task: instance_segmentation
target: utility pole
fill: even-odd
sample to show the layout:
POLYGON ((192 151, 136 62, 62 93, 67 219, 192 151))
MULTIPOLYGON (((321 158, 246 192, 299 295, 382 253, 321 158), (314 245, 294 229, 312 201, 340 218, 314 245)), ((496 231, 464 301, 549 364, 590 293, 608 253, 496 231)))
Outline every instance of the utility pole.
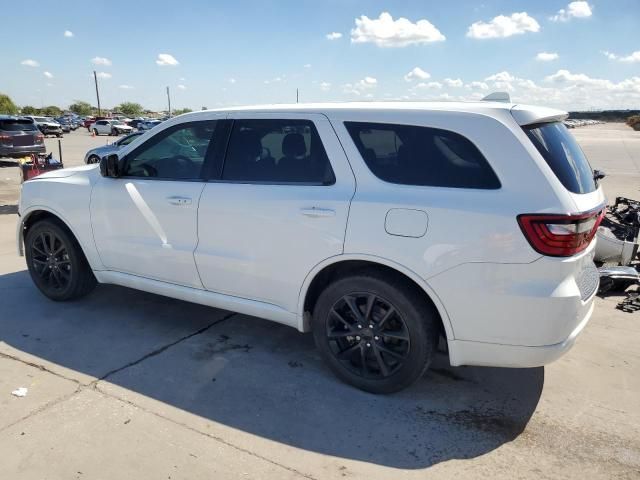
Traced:
POLYGON ((299 90, 300 89, 296 88, 296 103, 299 103, 299 90))
POLYGON ((169 86, 167 86, 166 89, 167 94, 168 104, 169 117, 171 118, 171 103, 169 86))
POLYGON ((101 116, 101 109, 99 93, 97 79, 97 75, 95 69, 93 72, 95 85, 96 93, 98 108, 98 116, 101 116))

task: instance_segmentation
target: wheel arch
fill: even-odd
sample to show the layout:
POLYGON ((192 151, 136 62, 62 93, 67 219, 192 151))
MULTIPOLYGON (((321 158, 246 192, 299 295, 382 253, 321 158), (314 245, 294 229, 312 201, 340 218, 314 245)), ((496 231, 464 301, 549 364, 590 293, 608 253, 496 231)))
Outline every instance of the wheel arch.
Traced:
POLYGON ((324 287, 331 281, 344 275, 349 271, 369 267, 391 271, 401 276, 412 285, 418 288, 433 305, 439 315, 443 333, 448 340, 454 340, 453 329, 447 311, 435 291, 429 286, 427 282, 416 273, 400 264, 380 257, 361 254, 348 254, 329 258, 315 266, 305 279, 300 291, 298 303, 298 315, 299 321, 298 328, 302 333, 311 331, 309 312, 324 287))
POLYGON ((32 225, 38 221, 50 218, 56 220, 64 227, 65 227, 74 238, 80 247, 84 256, 88 259, 87 253, 85 248, 82 244, 76 231, 71 227, 69 222, 65 219, 63 215, 49 207, 41 206, 33 206, 23 214, 19 223, 16 235, 16 239, 20 256, 24 256, 24 240, 26 232, 32 225))

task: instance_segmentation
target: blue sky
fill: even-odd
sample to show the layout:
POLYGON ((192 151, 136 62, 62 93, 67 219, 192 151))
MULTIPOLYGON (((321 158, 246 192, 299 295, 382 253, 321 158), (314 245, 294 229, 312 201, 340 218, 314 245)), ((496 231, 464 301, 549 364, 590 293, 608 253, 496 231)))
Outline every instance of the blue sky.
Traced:
POLYGON ((194 108, 295 101, 296 87, 300 89, 301 101, 476 99, 493 90, 508 90, 518 102, 540 103, 563 108, 640 108, 640 0, 591 0, 587 2, 495 0, 475 1, 435 1, 275 0, 219 2, 213 1, 171 1, 45 2, 39 3, 2 0, 5 19, 21 20, 5 22, 0 33, 0 91, 9 94, 19 105, 67 105, 77 99, 96 103, 91 71, 102 72, 100 80, 102 106, 110 107, 123 101, 136 101, 151 109, 166 108, 165 86, 171 87, 174 106, 194 108), (159 60, 159 54, 169 54, 168 63, 159 60), (342 34, 340 38, 328 39, 330 33, 342 34))

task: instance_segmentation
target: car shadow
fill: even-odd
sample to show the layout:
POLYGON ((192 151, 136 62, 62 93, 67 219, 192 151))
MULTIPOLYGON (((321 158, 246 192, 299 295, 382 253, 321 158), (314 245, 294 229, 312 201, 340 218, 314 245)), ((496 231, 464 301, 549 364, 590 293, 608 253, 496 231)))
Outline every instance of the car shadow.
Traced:
POLYGON ((0 341, 12 348, 80 373, 94 376, 211 421, 290 446, 312 452, 402 469, 419 469, 452 459, 466 459, 483 455, 516 438, 525 429, 538 403, 544 383, 544 369, 451 368, 445 355, 439 354, 426 376, 407 390, 387 396, 369 394, 340 383, 325 366, 315 350, 311 336, 275 323, 114 286, 99 286, 90 296, 67 304, 49 301, 35 289, 26 271, 0 275, 0 293, 3 297, 0 313, 0 341))

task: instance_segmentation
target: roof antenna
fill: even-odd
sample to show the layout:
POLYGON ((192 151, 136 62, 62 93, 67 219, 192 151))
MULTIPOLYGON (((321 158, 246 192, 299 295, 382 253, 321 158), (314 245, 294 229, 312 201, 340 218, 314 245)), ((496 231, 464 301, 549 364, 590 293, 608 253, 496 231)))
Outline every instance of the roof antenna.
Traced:
POLYGON ((490 94, 481 99, 483 101, 493 101, 498 102, 511 103, 511 101, 510 96, 508 92, 494 92, 490 94))

